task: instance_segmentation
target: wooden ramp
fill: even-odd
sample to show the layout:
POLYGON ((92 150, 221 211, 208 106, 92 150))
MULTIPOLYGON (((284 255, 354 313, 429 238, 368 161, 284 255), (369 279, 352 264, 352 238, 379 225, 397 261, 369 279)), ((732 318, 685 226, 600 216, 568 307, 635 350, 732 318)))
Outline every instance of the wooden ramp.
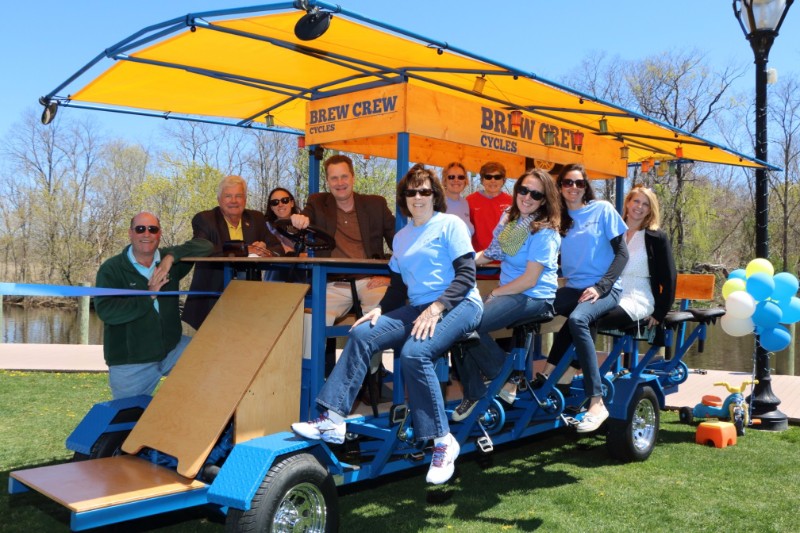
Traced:
POLYGON ((286 430, 299 416, 303 300, 308 286, 299 284, 232 281, 149 405, 123 445, 124 452, 134 454, 146 447, 175 457, 178 462, 177 473, 134 456, 121 456, 12 472, 13 479, 47 496, 78 513, 160 497, 174 497, 194 491, 205 494, 206 484, 193 480, 230 420, 234 416, 234 441, 238 442, 286 430))

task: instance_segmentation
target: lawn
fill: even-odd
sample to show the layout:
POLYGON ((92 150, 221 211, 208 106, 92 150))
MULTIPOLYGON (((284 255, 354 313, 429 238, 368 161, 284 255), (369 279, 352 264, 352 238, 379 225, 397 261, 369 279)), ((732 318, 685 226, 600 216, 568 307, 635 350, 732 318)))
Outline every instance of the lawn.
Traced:
MULTIPOLYGON (((694 427, 679 424, 676 413, 663 413, 659 443, 650 459, 642 463, 621 464, 608 458, 603 435, 581 438, 567 431, 496 450, 488 464, 479 464, 475 457, 460 457, 456 479, 445 487, 428 487, 424 480, 425 468, 340 490, 341 532, 374 532, 382 530, 394 533, 425 531, 487 532, 496 531, 730 531, 746 529, 788 532, 800 531, 800 515, 796 508, 797 491, 800 486, 800 428, 794 426, 782 434, 751 430, 733 447, 718 449, 693 444, 694 427)), ((64 439, 92 404, 109 398, 105 374, 91 374, 0 372, 0 482, 6 487, 10 470, 66 460, 71 454, 64 449, 64 439)), ((9 496, 4 489, 0 494, 0 532, 68 531, 69 515, 62 509, 37 493, 9 496)), ((219 532, 224 529, 224 519, 201 508, 112 527, 107 531, 219 532)))

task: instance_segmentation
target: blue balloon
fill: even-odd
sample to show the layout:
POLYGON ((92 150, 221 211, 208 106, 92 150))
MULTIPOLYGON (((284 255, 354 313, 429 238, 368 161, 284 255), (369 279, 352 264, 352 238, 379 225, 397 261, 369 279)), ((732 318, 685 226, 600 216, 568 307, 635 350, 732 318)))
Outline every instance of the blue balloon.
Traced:
POLYGON ((762 272, 756 272, 747 278, 746 285, 746 291, 757 301, 763 301, 770 297, 775 287, 775 284, 772 276, 762 272))
POLYGON ((771 329, 766 329, 759 338, 761 346, 768 351, 775 352, 783 350, 791 343, 791 334, 787 329, 781 326, 777 326, 771 329))
POLYGON ((752 317, 753 322, 758 326, 760 326, 765 330, 771 329, 778 325, 782 320, 783 313, 781 309, 777 304, 770 301, 763 301, 758 303, 752 317))
POLYGON ((782 313, 781 323, 786 324, 791 324, 800 320, 800 298, 796 297, 793 297, 789 300, 780 304, 783 314, 782 313))
POLYGON ((737 269, 730 272, 728 278, 727 277, 728 280, 733 279, 739 279, 746 280, 747 278, 745 269, 737 269))
POLYGON ((771 298, 780 302, 787 300, 796 295, 799 287, 798 280, 794 275, 788 272, 781 272, 773 277, 775 286, 771 298))

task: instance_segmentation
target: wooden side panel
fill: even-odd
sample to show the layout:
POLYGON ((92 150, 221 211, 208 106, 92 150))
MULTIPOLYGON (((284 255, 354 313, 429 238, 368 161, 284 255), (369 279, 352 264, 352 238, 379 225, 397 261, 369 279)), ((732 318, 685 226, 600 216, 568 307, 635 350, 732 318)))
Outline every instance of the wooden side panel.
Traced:
POLYGON ((236 411, 234 443, 239 443, 258 437, 290 429, 290 424, 298 420, 299 412, 301 377, 303 318, 303 308, 298 307, 284 331, 273 347, 266 361, 256 376, 236 411))
POLYGON ((146 499, 199 489, 207 486, 199 481, 184 478, 173 471, 134 456, 117 456, 87 461, 67 463, 14 472, 10 473, 12 477, 59 503, 74 512, 83 512, 146 499))
MULTIPOLYGON (((302 305, 307 286, 298 284, 233 281, 229 285, 146 410, 123 445, 123 451, 134 454, 146 446, 175 457, 178 461, 177 471, 183 476, 194 478, 267 358, 302 305)), ((298 350, 296 360, 299 372, 301 362, 298 350)), ((299 336, 299 329, 293 327, 292 331, 299 336)))
POLYGON ((712 274, 677 274, 676 297, 677 300, 685 299, 696 300, 710 300, 714 298, 715 284, 715 276, 712 274))

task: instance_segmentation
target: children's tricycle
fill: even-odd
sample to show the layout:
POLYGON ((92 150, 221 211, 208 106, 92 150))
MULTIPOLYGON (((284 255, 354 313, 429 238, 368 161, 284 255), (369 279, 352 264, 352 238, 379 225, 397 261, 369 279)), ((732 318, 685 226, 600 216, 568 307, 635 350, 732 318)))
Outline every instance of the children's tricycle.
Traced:
POLYGON ((735 387, 726 382, 716 382, 714 386, 724 386, 731 394, 723 401, 720 397, 713 395, 705 395, 702 399, 694 408, 686 407, 679 408, 679 416, 681 421, 688 424, 692 423, 695 418, 715 418, 723 420, 729 420, 735 425, 738 437, 744 435, 745 429, 750 423, 749 408, 743 393, 747 386, 757 384, 758 380, 747 380, 742 382, 741 387, 735 387))

